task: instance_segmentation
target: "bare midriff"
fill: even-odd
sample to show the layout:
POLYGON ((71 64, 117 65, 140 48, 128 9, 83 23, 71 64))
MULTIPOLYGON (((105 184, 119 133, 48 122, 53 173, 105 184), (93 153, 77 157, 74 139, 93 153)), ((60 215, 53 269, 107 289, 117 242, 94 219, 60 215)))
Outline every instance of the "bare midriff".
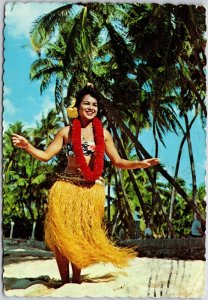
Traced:
MULTIPOLYGON (((65 172, 73 174, 80 174, 80 169, 78 165, 75 157, 69 157, 68 155, 67 159, 67 163, 68 161, 66 169, 63 171, 65 172)), ((85 156, 84 156, 88 165, 91 167, 89 168, 93 168, 94 164, 94 159, 93 157, 85 156)))

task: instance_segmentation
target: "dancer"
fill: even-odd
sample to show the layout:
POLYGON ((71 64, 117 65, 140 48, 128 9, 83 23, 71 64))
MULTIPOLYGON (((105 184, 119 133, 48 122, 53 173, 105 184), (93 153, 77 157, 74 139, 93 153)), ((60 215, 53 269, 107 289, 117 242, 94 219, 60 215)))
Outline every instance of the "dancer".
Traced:
POLYGON ((158 158, 151 158, 140 161, 136 160, 132 161, 120 158, 111 135, 108 130, 104 129, 99 118, 99 96, 94 89, 93 84, 89 84, 81 90, 78 93, 73 107, 68 108, 68 113, 70 117, 74 117, 71 126, 67 126, 59 130, 54 139, 45 151, 40 150, 31 145, 27 139, 15 133, 13 135, 12 140, 14 145, 25 150, 34 157, 42 161, 47 162, 54 156, 65 146, 67 155, 67 166, 63 173, 59 174, 49 193, 48 202, 48 208, 45 220, 44 230, 45 234, 45 240, 50 249, 54 252, 62 281, 62 285, 69 282, 69 262, 71 262, 73 274, 72 283, 81 283, 80 275, 81 269, 95 263, 104 262, 110 262, 116 266, 121 267, 128 265, 128 260, 136 256, 135 251, 129 248, 120 248, 116 246, 114 242, 108 239, 102 221, 104 214, 105 190, 104 181, 102 177, 104 157, 104 152, 109 157, 113 165, 122 169, 128 169, 145 168, 159 164, 158 158))

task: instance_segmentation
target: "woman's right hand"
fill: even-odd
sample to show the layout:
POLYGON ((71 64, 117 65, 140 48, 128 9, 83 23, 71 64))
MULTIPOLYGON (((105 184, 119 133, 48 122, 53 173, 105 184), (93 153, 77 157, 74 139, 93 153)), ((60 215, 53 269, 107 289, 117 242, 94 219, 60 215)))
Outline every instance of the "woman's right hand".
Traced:
POLYGON ((23 149, 28 147, 29 145, 29 143, 27 139, 20 135, 13 133, 12 134, 12 142, 14 146, 21 148, 23 148, 23 149))

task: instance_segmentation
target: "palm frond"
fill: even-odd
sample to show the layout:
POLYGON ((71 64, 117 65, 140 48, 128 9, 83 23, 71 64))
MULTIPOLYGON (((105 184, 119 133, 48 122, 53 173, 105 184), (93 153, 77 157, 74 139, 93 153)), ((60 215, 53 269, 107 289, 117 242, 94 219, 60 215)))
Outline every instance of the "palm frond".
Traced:
POLYGON ((33 27, 30 33, 30 38, 31 44, 34 50, 38 53, 39 53, 42 46, 50 39, 51 35, 55 32, 56 28, 59 24, 64 23, 68 17, 74 17, 75 13, 75 11, 74 13, 75 8, 73 4, 66 4, 40 17, 33 23, 33 27))
POLYGON ((129 50, 127 45, 125 41, 119 34, 115 29, 113 25, 109 23, 106 23, 106 27, 107 27, 109 33, 111 46, 114 52, 115 58, 121 70, 122 70, 126 73, 130 71, 130 70, 134 70, 135 66, 135 64, 132 54, 129 50))

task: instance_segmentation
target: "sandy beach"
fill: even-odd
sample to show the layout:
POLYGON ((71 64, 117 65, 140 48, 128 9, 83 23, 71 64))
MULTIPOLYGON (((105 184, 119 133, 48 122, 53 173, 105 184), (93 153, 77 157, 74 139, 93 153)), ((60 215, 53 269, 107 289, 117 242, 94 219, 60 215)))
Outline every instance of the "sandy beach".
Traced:
POLYGON ((28 249, 15 248, 13 249, 5 249, 4 254, 3 266, 4 296, 34 297, 68 297, 72 298, 89 297, 99 298, 106 297, 119 298, 117 297, 128 298, 126 297, 141 298, 161 297, 168 298, 198 298, 203 297, 205 290, 205 262, 200 260, 190 261, 150 258, 137 258, 131 261, 130 266, 122 269, 117 268, 110 264, 95 264, 82 270, 82 285, 69 283, 62 286, 57 266, 52 253, 48 251, 26 248, 28 249))

